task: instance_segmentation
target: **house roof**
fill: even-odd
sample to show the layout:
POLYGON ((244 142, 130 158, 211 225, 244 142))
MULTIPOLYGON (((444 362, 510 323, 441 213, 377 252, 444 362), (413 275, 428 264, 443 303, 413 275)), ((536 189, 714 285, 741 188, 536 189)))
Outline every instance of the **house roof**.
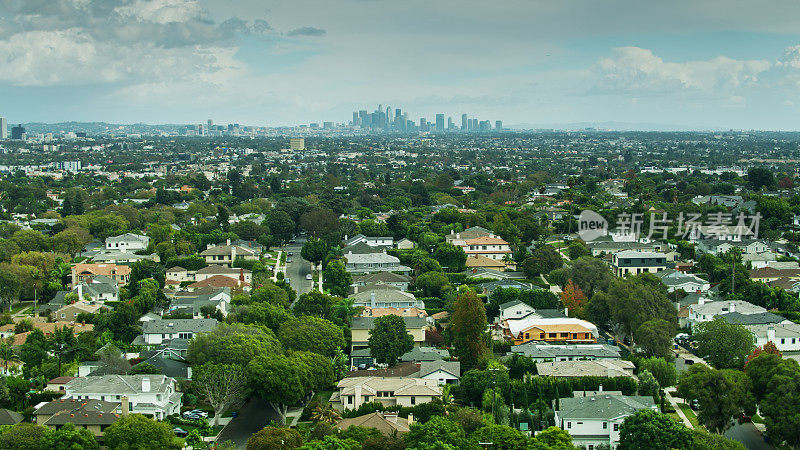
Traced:
POLYGON ((14 411, 7 409, 0 409, 0 425, 14 425, 23 421, 24 417, 23 415, 14 411))
POLYGON ((65 411, 72 411, 82 409, 105 413, 110 413, 116 410, 120 405, 120 403, 109 402, 105 401, 89 399, 62 398, 47 402, 41 403, 34 412, 35 415, 51 415, 65 411))
POLYGON ((625 250, 618 252, 614 253, 614 255, 617 259, 622 258, 666 258, 666 255, 664 253, 656 252, 640 251, 625 250))
POLYGON ((383 253, 386 249, 383 247, 375 246, 371 246, 364 241, 357 242, 357 243, 345 246, 343 249, 343 254, 353 253, 354 254, 364 254, 383 253))
POLYGON ((774 324, 786 321, 784 317, 770 312, 766 312, 751 314, 743 314, 739 312, 734 312, 730 313, 722 314, 718 316, 731 323, 745 325, 768 324, 774 324))
POLYGON ((398 290, 396 287, 389 285, 377 285, 372 289, 363 291, 349 296, 349 298, 353 300, 354 303, 363 304, 371 304, 372 295, 374 294, 376 302, 416 302, 417 300, 415 296, 411 293, 398 290))
POLYGON ((218 323, 216 319, 157 319, 144 322, 142 325, 142 330, 143 334, 170 334, 182 332, 187 332, 198 333, 211 331, 216 327, 218 323))
POLYGON ((163 375, 147 374, 149 375, 108 375, 76 378, 68 383, 65 388, 72 395, 103 394, 125 395, 142 393, 142 379, 150 379, 150 392, 161 392, 165 391, 170 383, 174 380, 163 375))
POLYGON ((133 241, 138 242, 144 243, 149 242, 150 238, 147 236, 130 233, 124 233, 124 234, 116 236, 106 238, 106 243, 111 242, 133 241))
POLYGON ((400 360, 405 362, 410 361, 417 362, 443 360, 442 359, 450 357, 449 351, 445 349, 439 349, 432 347, 426 347, 423 346, 419 347, 415 347, 401 356, 400 360))
POLYGON ((344 256, 348 264, 399 264, 400 259, 382 252, 380 253, 359 254, 351 253, 345 253, 344 256))
POLYGON ((204 280, 200 281, 188 285, 189 288, 210 287, 220 288, 221 287, 236 288, 240 286, 249 286, 250 284, 246 282, 242 282, 239 280, 226 275, 214 275, 204 280))
POLYGON ((635 366, 632 362, 624 360, 611 360, 601 359, 599 360, 584 360, 541 362, 536 364, 537 373, 541 376, 564 377, 582 377, 589 376, 608 377, 631 376, 635 366))
POLYGON ((112 263, 106 264, 89 264, 83 263, 81 264, 77 264, 71 268, 73 272, 79 274, 89 273, 95 275, 113 276, 114 275, 129 275, 131 271, 130 266, 122 265, 117 265, 112 263))
POLYGON ((255 252, 251 249, 236 245, 222 245, 220 246, 215 246, 205 250, 200 253, 201 256, 231 256, 234 247, 238 256, 255 256, 255 252))
POLYGON ((64 306, 56 311, 56 313, 63 310, 67 310, 73 308, 88 313, 94 313, 104 307, 103 303, 88 302, 81 300, 74 303, 64 306))
POLYGON ((451 240, 454 239, 473 239, 479 237, 492 235, 491 231, 479 226, 473 226, 461 232, 448 234, 446 238, 451 240))
POLYGON ((491 293, 498 288, 511 288, 521 290, 541 290, 542 288, 529 283, 525 283, 514 280, 494 280, 496 281, 487 282, 479 284, 477 286, 491 293))
POLYGON ((536 327, 548 332, 557 330, 560 332, 581 332, 590 331, 596 338, 598 335, 597 327, 593 324, 587 321, 575 318, 549 318, 527 317, 522 319, 508 320, 509 330, 513 336, 517 336, 522 332, 533 327, 536 327))
POLYGON ((218 265, 210 265, 196 271, 197 274, 228 274, 239 275, 243 273, 245 274, 249 274, 252 272, 250 270, 242 268, 232 268, 224 266, 218 265))
POLYGON ((460 362, 454 361, 434 360, 436 361, 424 361, 420 363, 418 377, 424 377, 440 370, 448 373, 456 378, 460 378, 460 362))
POLYGON ((190 365, 185 362, 163 357, 163 352, 159 355, 155 355, 137 364, 132 367, 147 363, 159 369, 159 373, 168 377, 186 379, 190 378, 190 365))
POLYGON ((495 260, 479 254, 475 254, 469 256, 466 260, 465 266, 468 268, 505 268, 506 264, 500 260, 495 260))
POLYGON ((49 380, 47 384, 64 384, 70 381, 76 377, 66 376, 60 376, 62 377, 57 377, 50 380, 49 380))
MULTIPOLYGON (((419 372, 420 368, 413 362, 401 362, 390 368, 371 370, 355 370, 348 372, 347 377, 409 377, 419 372)), ((371 355, 362 355, 366 357, 371 355)))
POLYGON ((779 278, 783 277, 792 278, 800 278, 800 269, 780 269, 766 266, 761 268, 751 270, 749 273, 750 278, 756 279, 759 278, 779 278))
POLYGON ((394 432, 401 433, 409 432, 408 419, 382 412, 375 412, 368 414, 339 421, 335 426, 341 430, 346 430, 351 426, 356 426, 368 428, 375 428, 383 434, 388 436, 394 432))
POLYGON ((563 398, 559 400, 559 409, 557 413, 560 418, 565 419, 615 419, 634 414, 637 410, 657 408, 651 396, 595 395, 597 396, 563 398))
MULTIPOLYGON (((351 329, 369 330, 374 327, 375 317, 354 317, 351 322, 351 329)), ((407 329, 419 329, 427 326, 427 322, 425 318, 415 317, 402 317, 405 323, 407 329)))
POLYGON ((399 274, 383 271, 370 274, 362 275, 356 275, 352 277, 353 283, 359 282, 364 284, 383 283, 407 283, 411 281, 411 276, 399 274))
POLYGON ((510 354, 519 353, 529 357, 535 358, 554 359, 561 357, 570 357, 575 358, 588 357, 612 359, 620 357, 620 350, 618 347, 604 344, 586 344, 564 345, 541 344, 534 342, 529 342, 512 346, 510 354))
POLYGON ((698 304, 689 306, 690 310, 697 314, 714 316, 731 312, 738 312, 742 314, 750 314, 766 312, 766 309, 748 302, 740 300, 732 301, 726 301, 717 301, 705 302, 702 305, 698 304))
POLYGON ((486 236, 476 237, 476 238, 464 240, 466 245, 509 245, 507 241, 497 237, 486 236))

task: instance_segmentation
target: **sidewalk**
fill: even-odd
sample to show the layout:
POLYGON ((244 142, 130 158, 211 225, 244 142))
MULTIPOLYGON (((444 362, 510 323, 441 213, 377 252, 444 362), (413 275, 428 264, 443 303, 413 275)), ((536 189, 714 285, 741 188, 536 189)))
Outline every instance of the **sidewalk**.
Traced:
POLYGON ((291 407, 287 409, 286 416, 286 425, 289 427, 295 427, 299 421, 302 413, 304 409, 304 405, 299 407, 291 407))
POLYGON ((677 402, 671 393, 676 391, 675 387, 669 387, 664 390, 667 399, 670 403, 672 407, 676 410, 676 412, 683 422, 688 428, 693 429, 693 426, 684 413, 682 409, 678 406, 677 402))
POLYGON ((272 281, 277 281, 277 275, 280 271, 281 263, 281 258, 283 251, 284 250, 278 250, 277 258, 274 270, 273 276, 271 277, 272 281))

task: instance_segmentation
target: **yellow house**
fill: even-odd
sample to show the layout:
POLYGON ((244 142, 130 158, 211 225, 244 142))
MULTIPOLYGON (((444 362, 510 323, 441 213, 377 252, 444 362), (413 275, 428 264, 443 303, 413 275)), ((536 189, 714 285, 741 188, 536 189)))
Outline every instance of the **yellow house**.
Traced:
MULTIPOLYGON (((370 331, 374 326, 375 317, 357 317, 352 319, 351 324, 352 339, 351 350, 356 350, 368 348, 368 340, 370 335, 370 331)), ((425 340, 425 330, 428 324, 425 318, 417 317, 402 317, 405 323, 407 332, 413 336, 415 346, 419 346, 423 344, 425 340)))

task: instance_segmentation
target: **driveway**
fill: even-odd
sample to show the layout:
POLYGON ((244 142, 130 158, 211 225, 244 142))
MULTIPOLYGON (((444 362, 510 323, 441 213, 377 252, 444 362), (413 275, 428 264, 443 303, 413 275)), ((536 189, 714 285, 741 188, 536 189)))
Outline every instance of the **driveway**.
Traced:
POLYGON ((738 423, 724 432, 724 436, 742 443, 748 450, 774 450, 775 447, 764 441, 761 433, 755 428, 754 423, 749 423, 739 424, 738 423))
POLYGON ((280 417, 277 411, 268 404, 265 400, 258 398, 253 398, 244 405, 239 411, 238 416, 229 423, 222 431, 217 439, 217 442, 231 441, 235 445, 237 449, 245 449, 246 444, 251 435, 257 432, 272 421, 279 421, 280 417))

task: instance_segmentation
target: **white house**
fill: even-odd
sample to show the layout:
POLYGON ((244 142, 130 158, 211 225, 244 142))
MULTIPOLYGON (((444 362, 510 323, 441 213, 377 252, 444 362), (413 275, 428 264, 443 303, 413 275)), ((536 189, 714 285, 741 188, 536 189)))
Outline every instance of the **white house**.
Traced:
POLYGON ((710 288, 710 282, 695 275, 685 273, 672 269, 667 269, 657 273, 657 275, 667 287, 668 292, 673 292, 681 289, 687 293, 700 293, 708 291, 710 288))
POLYGON ((664 253, 625 250, 612 255, 611 266, 616 276, 623 277, 629 274, 636 275, 646 272, 654 274, 666 269, 666 256, 664 253))
POLYGON ((363 242, 372 247, 386 247, 390 248, 393 247, 394 243, 393 237, 369 237, 362 234, 357 235, 349 238, 345 238, 345 246, 348 246, 363 242))
POLYGON ((767 312, 765 308, 750 303, 745 301, 708 301, 704 298, 700 298, 697 304, 688 306, 688 313, 687 322, 691 327, 701 322, 713 320, 716 316, 728 313, 738 312, 745 315, 762 313, 767 312))
POLYGON ((165 284, 169 284, 178 285, 184 282, 195 282, 195 272, 191 271, 179 266, 174 266, 166 271, 166 277, 165 284))
POLYGON ((105 246, 107 250, 117 250, 121 252, 134 252, 147 249, 149 245, 150 239, 148 236, 130 233, 126 233, 121 235, 107 238, 106 237, 105 246))
POLYGON ((456 361, 449 361, 437 360, 435 361, 423 361, 419 364, 420 370, 417 376, 420 378, 428 380, 435 380, 439 385, 450 384, 458 384, 460 377, 460 362, 456 361))
POLYGON ((346 262, 345 266, 347 271, 354 274, 361 274, 385 271, 407 273, 411 271, 409 267, 400 265, 400 260, 396 257, 387 254, 383 253, 358 254, 348 253, 344 255, 346 262))
MULTIPOLYGON (((590 450, 594 450, 600 446, 605 445, 616 448, 619 442, 621 425, 625 418, 640 410, 646 409, 657 410, 657 406, 651 396, 627 396, 610 393, 597 392, 595 395, 559 399, 559 408, 555 413, 555 424, 572 435, 574 445, 590 450)), ((574 395, 581 395, 579 391, 574 395)))
POLYGON ((522 318, 534 312, 534 308, 520 300, 514 300, 500 305, 500 313, 499 317, 502 322, 509 319, 517 319, 522 318))
POLYGON ((180 413, 182 394, 177 392, 175 379, 160 375, 149 375, 113 375, 82 377, 71 380, 64 387, 64 399, 88 399, 112 402, 121 402, 123 397, 127 397, 129 402, 129 409, 130 413, 150 414, 159 421, 169 415, 180 413))
POLYGON ((768 342, 772 341, 781 352, 793 352, 800 351, 800 324, 791 323, 743 325, 755 335, 756 339, 756 346, 762 347, 768 342))
POLYGON ((147 321, 142 323, 142 332, 143 340, 145 345, 157 345, 166 340, 175 339, 192 339, 193 336, 199 333, 212 331, 217 325, 217 319, 158 319, 147 321))

